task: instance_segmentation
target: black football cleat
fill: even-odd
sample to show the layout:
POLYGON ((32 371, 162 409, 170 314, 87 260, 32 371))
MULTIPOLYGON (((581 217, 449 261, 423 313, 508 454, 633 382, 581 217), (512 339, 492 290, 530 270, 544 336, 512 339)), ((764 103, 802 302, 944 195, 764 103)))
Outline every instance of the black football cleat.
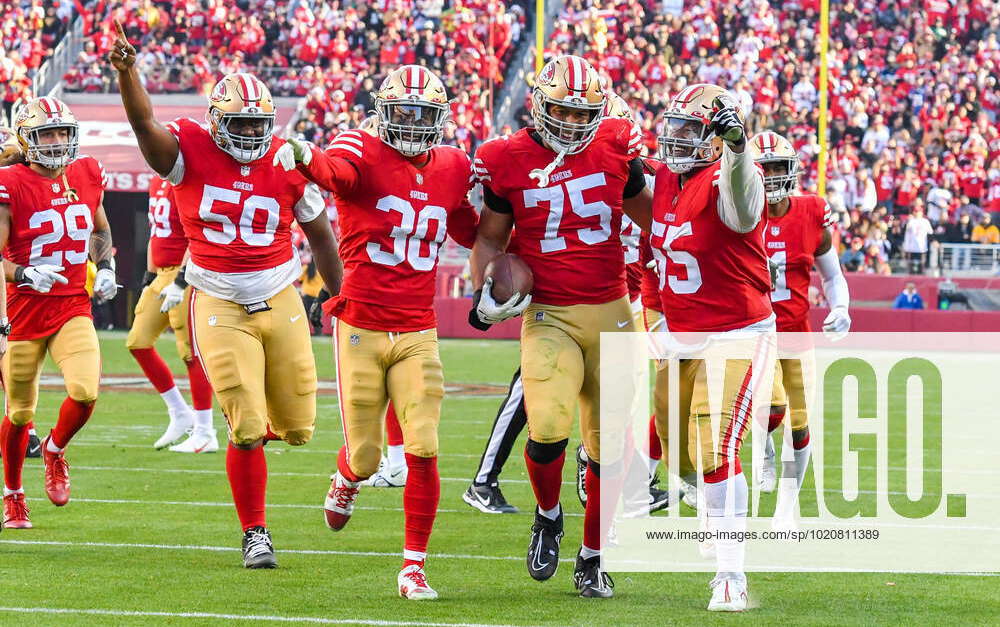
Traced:
POLYGON ((582 598, 609 598, 613 596, 614 583, 610 575, 601 568, 599 555, 583 560, 578 551, 574 575, 574 583, 582 598))
POLYGON ((265 527, 257 526, 247 529, 244 533, 242 545, 244 567, 250 569, 272 569, 277 567, 270 533, 265 527))
POLYGON ((518 508, 508 503, 500 489, 498 483, 480 485, 473 483, 463 494, 462 498, 470 506, 482 512, 490 514, 514 514, 519 512, 518 508))
POLYGON ((526 561, 529 575, 537 581, 544 581, 552 577, 558 568, 560 543, 563 536, 563 515, 562 510, 556 520, 552 520, 540 513, 536 507, 535 520, 531 529, 531 537, 526 561))
POLYGON ((42 456, 41 447, 41 441, 37 435, 38 434, 31 434, 26 448, 26 457, 31 458, 39 458, 42 456))

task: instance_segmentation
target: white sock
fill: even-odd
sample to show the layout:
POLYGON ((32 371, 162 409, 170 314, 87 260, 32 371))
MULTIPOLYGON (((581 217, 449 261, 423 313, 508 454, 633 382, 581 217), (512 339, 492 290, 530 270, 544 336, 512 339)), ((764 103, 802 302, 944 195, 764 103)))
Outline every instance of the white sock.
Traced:
POLYGON ((774 432, 768 432, 766 437, 765 442, 764 454, 765 458, 774 458, 776 454, 772 434, 774 432))
POLYGON ((778 493, 774 517, 777 520, 788 520, 795 517, 797 509, 798 488, 794 476, 789 475, 780 477, 778 484, 778 493))
POLYGON ((803 482, 808 465, 811 453, 811 443, 810 443, 800 449, 794 449, 794 456, 796 468, 796 473, 797 487, 800 488, 803 482))
POLYGON ((161 393, 161 397, 167 406, 169 412, 173 413, 178 412, 189 411, 190 408, 176 385, 165 392, 161 393))
POLYGON ((648 460, 648 465, 650 479, 654 477, 659 466, 660 459, 653 458, 649 457, 648 460))
POLYGON ((426 552, 421 552, 405 549, 404 548, 403 555, 404 560, 417 561, 423 563, 426 558, 426 552))
POLYGON ((596 556, 600 556, 601 552, 599 549, 592 549, 586 546, 587 545, 582 545, 580 553, 580 557, 585 560, 596 556))
POLYGON ((51 435, 47 439, 46 449, 52 453, 62 453, 64 449, 60 448, 55 445, 51 435))
POLYGON ((561 505, 557 504, 556 506, 549 510, 545 510, 539 509, 539 513, 547 518, 551 520, 556 520, 561 512, 561 505))
POLYGON ((390 470, 399 470, 405 467, 406 463, 404 449, 404 445, 391 445, 387 447, 387 457, 390 470))
POLYGON ((3 492, 3 496, 7 496, 11 494, 19 493, 23 494, 24 493, 24 489, 23 488, 13 489, 7 488, 5 485, 3 492))
MULTIPOLYGON (((704 490, 705 501, 710 531, 734 534, 745 532, 749 493, 745 475, 742 472, 723 481, 715 483, 705 483, 704 490)), ((715 537, 717 569, 719 575, 732 576, 743 573, 746 547, 745 540, 715 537)))
POLYGON ((213 409, 206 409, 204 410, 194 410, 195 419, 194 420, 194 427, 204 431, 211 431, 213 428, 213 409))

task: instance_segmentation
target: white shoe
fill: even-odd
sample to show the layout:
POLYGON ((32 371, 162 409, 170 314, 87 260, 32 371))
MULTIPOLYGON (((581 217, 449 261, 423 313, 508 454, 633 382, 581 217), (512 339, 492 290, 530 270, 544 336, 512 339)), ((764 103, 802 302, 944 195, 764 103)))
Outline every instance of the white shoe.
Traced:
POLYGON ((682 496, 681 501, 693 509, 697 510, 698 501, 697 494, 697 490, 696 486, 678 477, 678 480, 682 496))
MULTIPOLYGON (((716 560, 716 546, 714 541, 707 534, 704 539, 699 541, 698 546, 701 557, 706 560, 716 560)), ((699 513, 699 531, 705 534, 710 531, 707 514, 699 513)))
POLYGON ((415 563, 402 569, 397 576, 397 583, 399 594, 401 597, 411 600, 433 600, 438 598, 438 593, 427 584, 426 577, 423 568, 415 563))
POLYGON ((773 493, 777 487, 778 478, 776 472, 775 455, 765 456, 763 460, 763 464, 760 477, 758 483, 761 491, 765 493, 773 493))
POLYGON ((215 429, 207 430, 202 430, 195 428, 187 439, 180 443, 169 447, 169 451, 183 453, 213 453, 219 451, 219 445, 215 429))
POLYGON ((379 467, 375 474, 370 477, 365 481, 365 485, 373 487, 405 487, 408 475, 408 467, 404 465, 401 469, 392 469, 389 464, 387 458, 382 457, 379 464, 379 467))
POLYGON ((717 576, 709 584, 712 591, 712 595, 707 611, 718 611, 739 612, 747 610, 749 603, 748 596, 748 586, 744 576, 717 576))
POLYGON ((170 420, 167 428, 163 435, 154 443, 154 448, 158 450, 162 449, 178 441, 193 428, 194 422, 194 416, 193 411, 189 409, 179 411, 168 411, 170 420))

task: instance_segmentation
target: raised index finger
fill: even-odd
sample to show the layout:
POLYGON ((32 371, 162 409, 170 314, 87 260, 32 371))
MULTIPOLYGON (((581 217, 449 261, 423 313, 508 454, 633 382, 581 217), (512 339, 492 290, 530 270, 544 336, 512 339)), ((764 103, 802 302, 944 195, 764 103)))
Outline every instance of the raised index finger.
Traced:
POLYGON ((117 19, 114 21, 116 28, 117 33, 119 38, 126 42, 127 42, 127 37, 124 31, 121 23, 117 19))

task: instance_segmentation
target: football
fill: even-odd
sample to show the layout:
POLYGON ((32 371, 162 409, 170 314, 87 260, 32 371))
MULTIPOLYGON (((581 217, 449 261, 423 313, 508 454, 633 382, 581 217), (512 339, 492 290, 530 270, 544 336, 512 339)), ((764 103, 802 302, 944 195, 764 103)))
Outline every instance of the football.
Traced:
POLYGON ((527 264, 515 254, 503 253, 492 259, 485 268, 484 276, 493 279, 492 294, 496 302, 503 303, 510 299, 515 293, 519 293, 522 297, 531 293, 533 286, 533 275, 527 264))

